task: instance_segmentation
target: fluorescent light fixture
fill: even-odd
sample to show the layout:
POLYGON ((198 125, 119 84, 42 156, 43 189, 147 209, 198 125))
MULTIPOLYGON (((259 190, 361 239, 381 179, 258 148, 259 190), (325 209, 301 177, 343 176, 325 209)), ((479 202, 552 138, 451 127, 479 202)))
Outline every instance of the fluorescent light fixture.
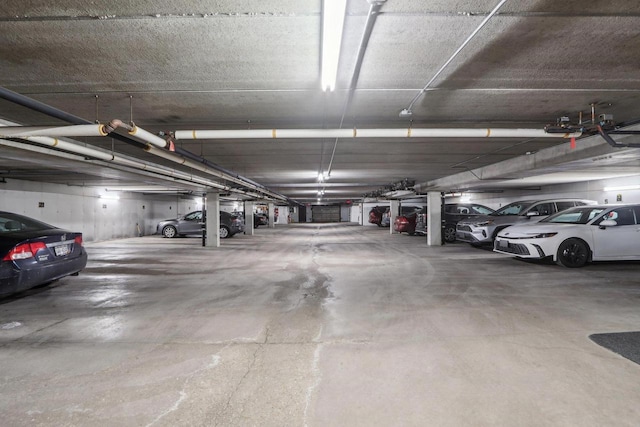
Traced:
POLYGON ((99 197, 100 199, 111 200, 118 200, 121 198, 117 195, 100 195, 99 197))
POLYGON ((608 187, 604 187, 604 191, 614 191, 633 190, 640 190, 640 185, 630 185, 628 186, 622 186, 608 187))
POLYGON ((335 89, 342 36, 346 7, 346 0, 323 0, 322 23, 322 62, 321 83, 323 91, 332 91, 335 89))

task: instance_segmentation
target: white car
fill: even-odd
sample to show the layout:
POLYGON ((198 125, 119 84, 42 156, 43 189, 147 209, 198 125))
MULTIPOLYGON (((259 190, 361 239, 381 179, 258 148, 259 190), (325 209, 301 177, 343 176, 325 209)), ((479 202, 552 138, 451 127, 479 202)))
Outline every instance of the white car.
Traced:
POLYGON ((550 216, 536 223, 510 226, 499 232, 494 242, 494 251, 505 254, 514 255, 518 258, 539 259, 550 257, 557 263, 566 267, 580 267, 591 261, 620 260, 640 260, 640 203, 631 205, 594 205, 575 207, 550 216))

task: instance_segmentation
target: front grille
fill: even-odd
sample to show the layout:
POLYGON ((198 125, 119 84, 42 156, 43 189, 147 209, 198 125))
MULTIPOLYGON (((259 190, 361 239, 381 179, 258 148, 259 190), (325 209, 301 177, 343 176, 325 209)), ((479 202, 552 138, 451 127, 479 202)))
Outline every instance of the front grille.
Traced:
POLYGON ((497 239, 494 243, 494 249, 499 250, 497 251, 509 253, 517 255, 531 255, 528 249, 525 245, 521 244, 517 244, 508 242, 508 246, 499 245, 501 244, 497 239))
POLYGON ((458 231, 464 231, 471 232, 472 230, 470 226, 464 225, 458 225, 457 228, 458 231))

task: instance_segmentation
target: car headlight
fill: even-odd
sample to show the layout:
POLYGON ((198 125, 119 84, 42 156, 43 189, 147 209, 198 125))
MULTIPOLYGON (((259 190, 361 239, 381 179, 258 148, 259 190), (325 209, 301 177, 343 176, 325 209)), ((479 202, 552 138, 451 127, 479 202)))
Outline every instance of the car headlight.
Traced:
POLYGON ((481 226, 479 227, 490 225, 494 223, 494 221, 493 220, 490 220, 486 221, 474 224, 476 226, 481 226))
POLYGON ((559 233, 555 232, 550 232, 552 233, 542 233, 535 235, 531 236, 531 238, 548 238, 556 236, 559 233))

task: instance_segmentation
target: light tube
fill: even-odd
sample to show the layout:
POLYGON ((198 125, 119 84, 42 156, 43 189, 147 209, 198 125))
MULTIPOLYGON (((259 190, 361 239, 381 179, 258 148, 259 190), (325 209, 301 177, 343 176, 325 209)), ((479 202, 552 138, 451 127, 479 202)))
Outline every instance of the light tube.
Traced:
POLYGON ((604 191, 614 191, 633 190, 638 190, 640 189, 640 185, 630 185, 628 186, 624 186, 604 187, 604 191))
POLYGON ((323 91, 334 91, 337 77, 338 65, 346 7, 346 0, 323 0, 322 29, 322 60, 321 83, 323 91))

